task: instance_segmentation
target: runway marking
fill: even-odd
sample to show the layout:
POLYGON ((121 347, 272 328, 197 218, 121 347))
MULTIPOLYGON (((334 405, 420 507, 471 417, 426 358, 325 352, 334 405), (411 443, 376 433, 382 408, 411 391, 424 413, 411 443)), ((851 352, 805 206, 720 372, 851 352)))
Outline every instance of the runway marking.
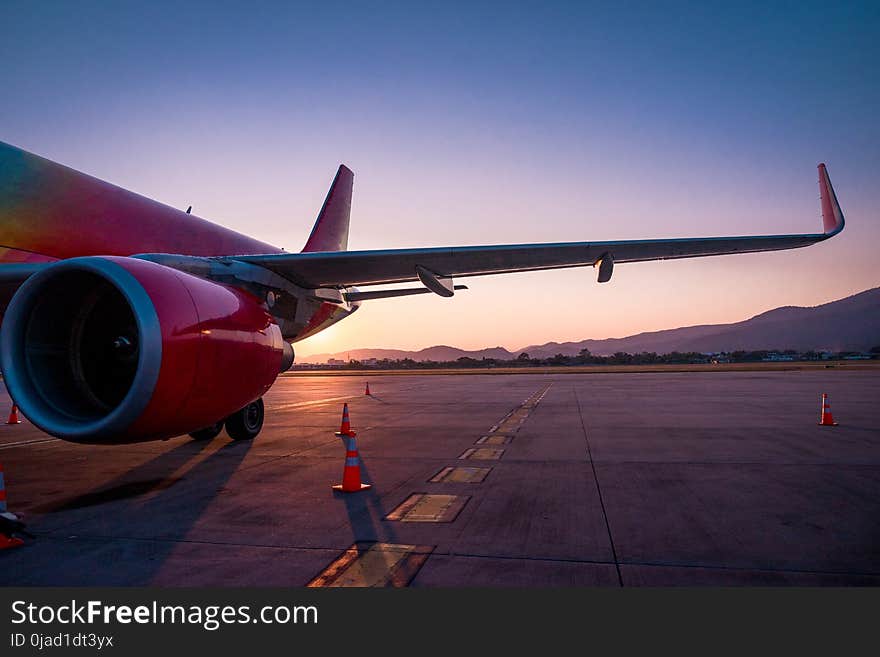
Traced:
POLYGON ((433 546, 378 543, 356 543, 350 547, 306 586, 311 588, 328 587, 406 587, 416 574, 433 550, 433 546))
POLYGON ((497 445, 506 445, 513 441, 513 435, 497 434, 484 435, 476 441, 476 444, 497 445))
POLYGON ((13 443, 7 443, 0 446, 0 450, 16 447, 36 444, 53 442, 57 442, 60 440, 56 438, 41 438, 37 439, 27 440, 13 443))
MULTIPOLYGON (((269 410, 283 410, 297 408, 303 408, 328 404, 337 401, 342 401, 360 398, 363 395, 349 395, 295 403, 283 404, 276 406, 271 406, 269 410)), ((39 438, 35 439, 22 441, 0 445, 0 450, 9 449, 14 447, 18 447, 43 443, 57 442, 61 439, 53 438, 39 438)))
POLYGON ((468 448, 457 458, 464 460, 464 459, 481 460, 500 460, 506 450, 499 448, 468 448))
POLYGON ((432 483, 480 483, 484 480, 491 470, 491 468, 475 467, 444 467, 428 481, 432 483))
POLYGON ((341 401, 361 398, 364 395, 350 395, 346 396, 342 396, 309 401, 284 404, 269 407, 272 410, 282 410, 294 408, 301 408, 321 405, 337 401, 341 401))
POLYGON ((492 434, 506 434, 509 439, 503 443, 490 443, 491 444, 507 444, 513 440, 513 435, 518 431, 528 418, 533 410, 540 402, 546 394, 552 383, 545 386, 534 393, 506 415, 497 423, 490 428, 487 435, 478 440, 476 444, 481 444, 489 442, 488 439, 492 434))
POLYGON ((454 521, 471 496, 464 496, 441 494, 413 493, 402 503, 385 517, 386 520, 406 522, 450 522, 454 521))

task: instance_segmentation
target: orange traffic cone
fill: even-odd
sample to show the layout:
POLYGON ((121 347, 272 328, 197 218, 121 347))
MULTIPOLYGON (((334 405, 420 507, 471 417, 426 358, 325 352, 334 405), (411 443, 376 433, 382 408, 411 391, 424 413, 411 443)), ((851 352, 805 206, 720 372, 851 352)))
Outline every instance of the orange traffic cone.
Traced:
POLYGON ((356 433, 351 428, 348 406, 346 402, 343 407, 343 413, 340 431, 334 434, 345 441, 346 449, 346 455, 343 474, 343 483, 333 486, 333 490, 339 490, 343 492, 356 492, 369 489, 372 485, 362 483, 360 476, 360 461, 356 443, 356 433))
POLYGON ((343 407, 343 411, 341 425, 339 431, 334 434, 338 437, 345 437, 352 434, 348 406, 346 402, 343 407))
POLYGON ((369 489, 372 485, 362 483, 360 473, 360 459, 356 444, 356 432, 350 431, 348 435, 343 437, 346 447, 346 454, 344 467, 342 484, 333 485, 332 489, 347 493, 357 492, 369 489))
POLYGON ((4 473, 2 463, 0 463, 0 514, 4 514, 8 513, 7 505, 7 501, 4 477, 4 473))
POLYGON ((823 392, 822 399, 821 412, 819 426, 838 426, 838 423, 833 420, 830 404, 827 399, 827 394, 823 392))
POLYGON ((0 550, 7 549, 20 546, 24 544, 23 539, 16 537, 9 537, 4 534, 0 533, 0 550))
POLYGON ((6 424, 9 425, 16 424, 20 424, 21 422, 18 416, 18 412, 17 405, 13 403, 13 405, 6 424))
POLYGON ((363 393, 367 396, 370 396, 371 394, 369 384, 369 382, 366 382, 365 393, 363 393))
MULTIPOLYGON (((5 484, 4 481, 2 464, 0 464, 0 518, 4 519, 3 522, 5 523, 7 519, 16 521, 19 519, 13 514, 9 513, 7 509, 5 484)), ((21 546, 25 543, 21 538, 10 536, 0 532, 0 550, 21 546)))

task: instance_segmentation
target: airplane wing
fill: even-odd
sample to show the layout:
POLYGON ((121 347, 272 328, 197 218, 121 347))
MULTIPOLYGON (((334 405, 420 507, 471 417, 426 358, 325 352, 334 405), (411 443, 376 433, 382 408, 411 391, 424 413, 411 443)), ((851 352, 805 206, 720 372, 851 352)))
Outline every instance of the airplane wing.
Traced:
POLYGON ((234 256, 238 260, 262 266, 303 287, 312 288, 336 288, 420 280, 430 289, 445 297, 442 287, 449 289, 451 278, 584 266, 598 266, 600 283, 609 280, 614 263, 621 263, 782 250, 803 247, 832 237, 844 228, 844 219, 824 163, 818 166, 821 205, 824 230, 820 233, 782 235, 555 243, 323 252, 234 256))
MULTIPOLYGON (((421 280, 428 290, 443 296, 452 296, 454 289, 452 278, 572 267, 597 266, 599 283, 609 281, 615 263, 622 263, 781 250, 802 247, 828 239, 843 230, 845 221, 824 163, 818 166, 821 206, 824 230, 820 233, 781 235, 662 239, 423 248, 359 251, 347 251, 229 255, 221 259, 248 262, 268 269, 304 288, 340 288, 421 280)), ((22 282, 48 263, 0 264, 0 310, 22 282)), ((412 291, 349 293, 349 300, 363 300, 417 293, 412 291)))

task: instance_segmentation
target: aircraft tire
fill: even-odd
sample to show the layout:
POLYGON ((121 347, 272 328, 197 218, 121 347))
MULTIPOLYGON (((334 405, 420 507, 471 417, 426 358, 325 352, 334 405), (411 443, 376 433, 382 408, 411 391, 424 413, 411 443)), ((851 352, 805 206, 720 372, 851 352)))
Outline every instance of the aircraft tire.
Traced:
POLYGON ((257 436, 261 431, 264 419, 264 404, 261 397, 228 417, 225 422, 227 433, 234 440, 251 440, 257 436))

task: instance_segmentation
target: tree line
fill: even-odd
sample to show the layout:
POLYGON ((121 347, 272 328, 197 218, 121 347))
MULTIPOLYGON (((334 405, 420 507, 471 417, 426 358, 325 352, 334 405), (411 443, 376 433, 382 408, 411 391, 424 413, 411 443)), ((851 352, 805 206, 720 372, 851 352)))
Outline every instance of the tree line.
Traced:
MULTIPOLYGON (((383 359, 367 363, 357 360, 351 360, 337 367, 341 369, 438 369, 461 368, 490 368, 495 367, 518 368, 558 366, 615 365, 685 364, 738 363, 759 362, 769 360, 789 360, 804 361, 830 359, 842 359, 855 356, 864 356, 859 352, 838 352, 831 354, 816 351, 776 350, 736 351, 713 354, 674 351, 669 353, 642 352, 633 354, 620 352, 607 356, 594 355, 587 349, 581 349, 577 355, 569 356, 559 353, 551 357, 532 358, 526 351, 511 359, 482 358, 478 359, 465 356, 450 361, 417 361, 411 358, 395 359, 383 359)), ((880 358, 880 345, 871 349, 872 358, 880 358)))

